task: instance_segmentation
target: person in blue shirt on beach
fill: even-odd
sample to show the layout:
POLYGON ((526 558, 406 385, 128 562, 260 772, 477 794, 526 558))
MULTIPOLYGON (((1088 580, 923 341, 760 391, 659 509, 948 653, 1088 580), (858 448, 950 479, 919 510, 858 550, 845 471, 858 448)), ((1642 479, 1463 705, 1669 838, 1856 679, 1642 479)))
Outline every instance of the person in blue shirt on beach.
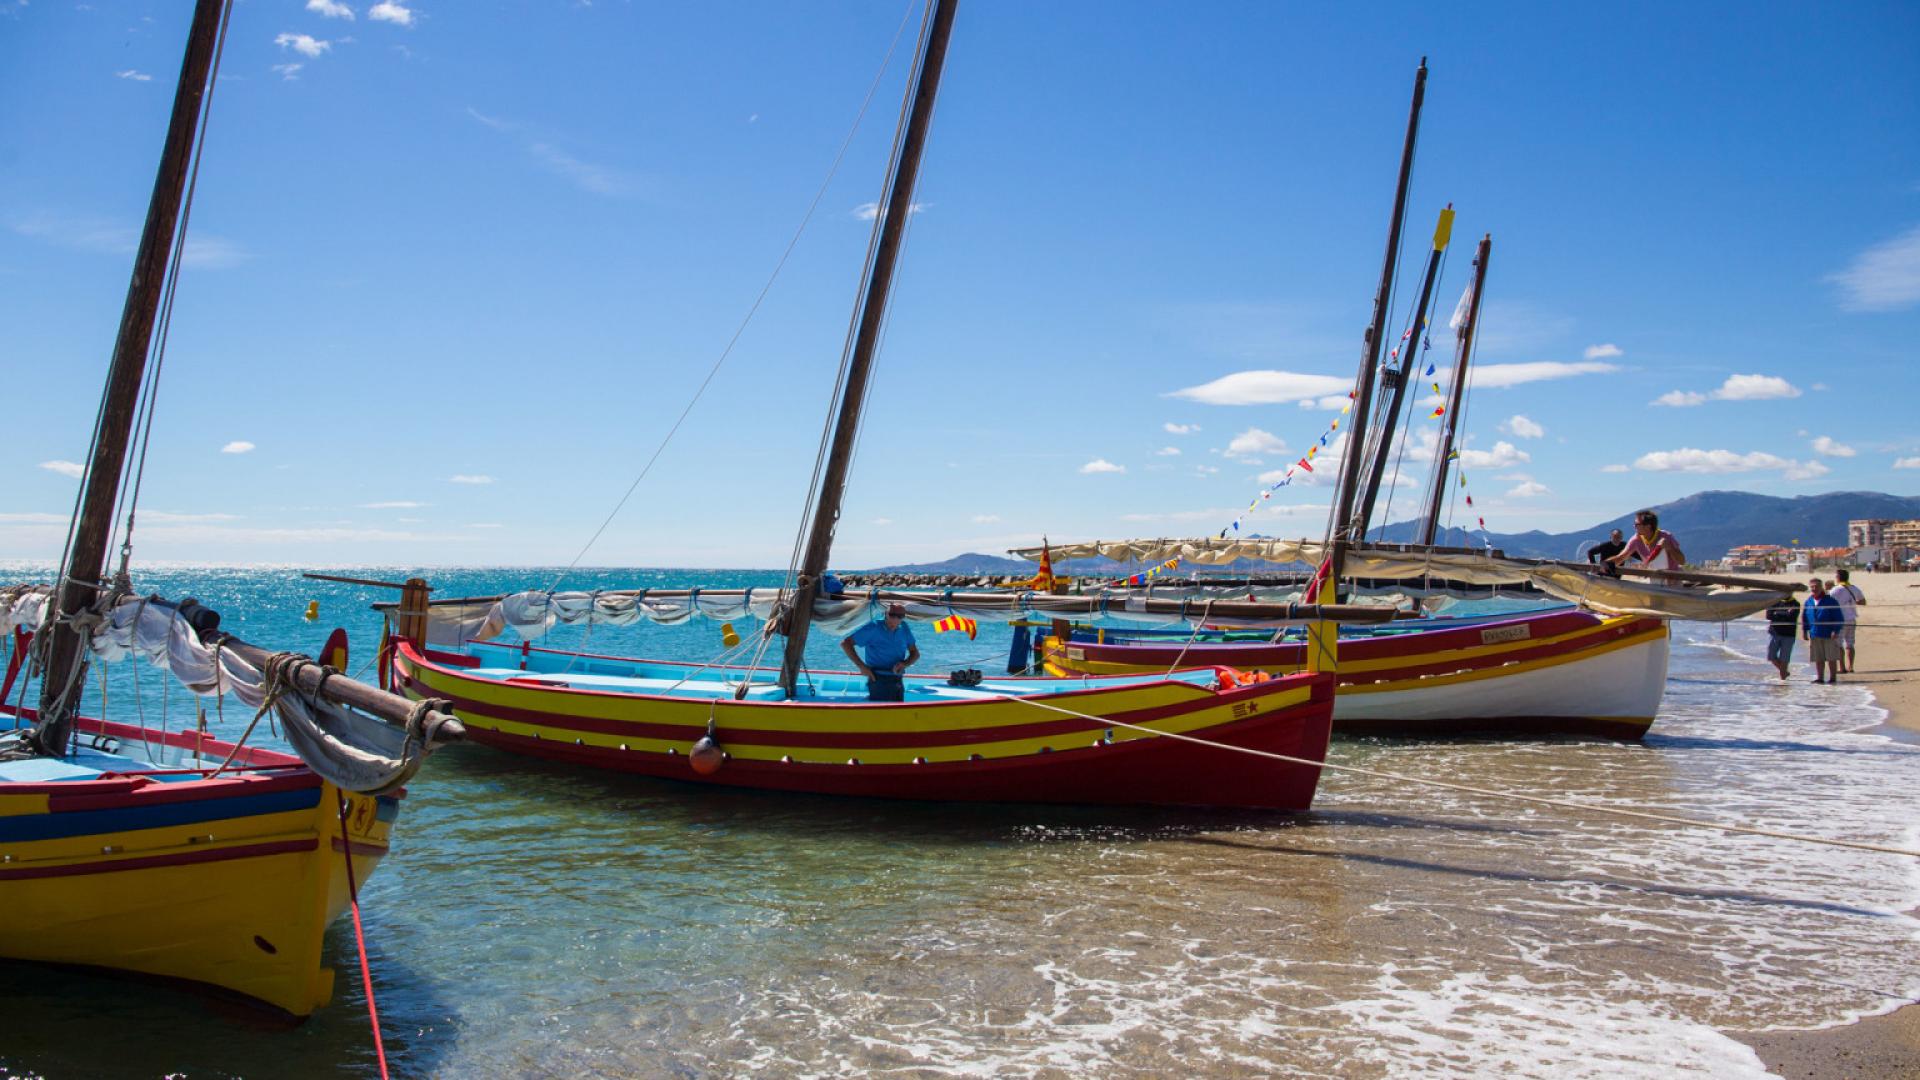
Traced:
POLYGON ((1839 603, 1826 590, 1822 581, 1816 578, 1809 582, 1811 595, 1803 607, 1803 635, 1810 644, 1811 657, 1816 669, 1815 683, 1836 684, 1842 657, 1841 652, 1840 631, 1844 624, 1844 614, 1839 603))
POLYGON ((904 604, 888 604, 884 621, 870 622, 842 640, 842 650, 868 680, 869 700, 879 702, 900 702, 904 700, 904 687, 902 675, 907 668, 919 660, 920 654, 911 629, 906 625, 904 604), (864 654, 864 659, 856 651, 856 645, 864 654))

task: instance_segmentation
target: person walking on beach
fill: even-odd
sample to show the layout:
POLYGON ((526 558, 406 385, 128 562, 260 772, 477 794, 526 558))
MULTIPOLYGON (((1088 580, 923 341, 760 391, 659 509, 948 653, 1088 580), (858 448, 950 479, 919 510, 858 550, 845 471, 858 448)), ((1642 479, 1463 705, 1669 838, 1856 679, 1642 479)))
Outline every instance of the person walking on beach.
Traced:
POLYGON ((1769 623, 1767 658, 1776 668, 1781 680, 1789 678, 1791 658, 1798 633, 1802 606, 1789 594, 1784 593, 1764 611, 1769 623))
POLYGON ((906 609, 902 603, 892 603, 887 606, 885 617, 881 622, 869 622, 842 640, 842 650, 868 680, 869 700, 877 702, 900 702, 904 700, 904 685, 902 675, 907 668, 919 660, 920 654, 912 632, 905 622, 906 609), (864 660, 856 652, 856 645, 865 652, 864 660))
POLYGON ((1626 547, 1621 530, 1613 529, 1607 541, 1597 544, 1588 551, 1589 563, 1597 564, 1606 573, 1613 576, 1618 576, 1617 568, 1610 561, 1626 547))
POLYGON ((1822 581, 1816 577, 1809 582, 1811 594, 1803 608, 1803 636, 1809 641, 1811 657, 1816 669, 1815 683, 1835 684, 1839 672, 1840 650, 1838 634, 1844 620, 1839 602, 1827 592, 1822 581))
POLYGON ((1862 590, 1850 583, 1850 571, 1840 567, 1836 572, 1837 581, 1830 593, 1839 604, 1843 612, 1844 622, 1839 635, 1840 648, 1845 656, 1840 669, 1844 673, 1853 673, 1855 662, 1855 640, 1858 615, 1857 607, 1867 604, 1862 590))
POLYGON ((1606 565, 1619 566, 1631 559, 1638 559, 1640 568, 1652 570, 1679 570, 1685 563, 1684 555, 1677 540, 1672 533, 1660 529, 1658 515, 1654 510, 1639 510, 1635 515, 1635 535, 1621 551, 1606 561, 1606 565))

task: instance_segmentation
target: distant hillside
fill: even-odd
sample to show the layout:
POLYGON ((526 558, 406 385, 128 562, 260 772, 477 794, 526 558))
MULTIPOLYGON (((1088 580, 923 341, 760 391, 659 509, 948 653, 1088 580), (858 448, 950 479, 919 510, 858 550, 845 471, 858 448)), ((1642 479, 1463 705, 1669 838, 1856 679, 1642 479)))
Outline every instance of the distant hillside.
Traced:
MULTIPOLYGON (((1696 562, 1722 558, 1730 548, 1745 544, 1797 544, 1803 547, 1835 547, 1847 544, 1847 521, 1865 518, 1920 519, 1920 498, 1872 492, 1840 492, 1787 498, 1732 491, 1708 491, 1652 507, 1660 516, 1662 526, 1677 535, 1688 558, 1696 562)), ((1604 539, 1614 527, 1631 536, 1632 511, 1584 529, 1561 533, 1532 532, 1491 534, 1491 545, 1516 556, 1568 559, 1579 558, 1584 546, 1604 539)), ((1033 573, 1034 563, 971 552, 939 563, 873 568, 882 572, 997 575, 1033 573)), ((1117 565, 1103 560, 1078 560, 1055 567, 1065 575, 1101 575, 1114 573, 1117 565)), ((1419 520, 1392 523, 1383 532, 1387 542, 1403 543, 1418 539, 1419 520)), ((1456 528, 1442 530, 1436 542, 1451 546, 1482 546, 1483 539, 1456 528)), ((1243 561, 1218 570, 1244 571, 1276 569, 1270 565, 1243 561)))

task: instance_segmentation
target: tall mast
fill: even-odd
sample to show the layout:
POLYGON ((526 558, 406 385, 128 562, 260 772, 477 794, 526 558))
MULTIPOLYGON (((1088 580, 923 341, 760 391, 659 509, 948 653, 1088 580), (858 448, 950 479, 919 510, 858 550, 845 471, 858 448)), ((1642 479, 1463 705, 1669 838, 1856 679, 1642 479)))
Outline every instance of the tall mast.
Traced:
POLYGON ((1371 321, 1364 338, 1361 364, 1356 379, 1355 404, 1351 414, 1355 423, 1348 433, 1334 515, 1326 578, 1336 589, 1347 547, 1356 539, 1349 532, 1359 473, 1361 449, 1364 445, 1382 331, 1387 315, 1388 300, 1395 272, 1399 242, 1428 69, 1424 56, 1416 75, 1381 277, 1376 293, 1371 321))
POLYGON ((1375 441, 1375 449, 1358 519, 1353 530, 1355 540, 1364 540, 1371 522, 1400 413, 1417 357, 1422 354, 1422 345, 1427 337, 1427 315, 1439 265, 1449 241, 1454 214, 1450 203, 1440 214, 1411 332, 1400 357, 1400 367, 1383 370, 1382 377, 1391 392, 1391 403, 1384 411, 1383 424, 1375 441))
POLYGON ((70 620, 93 606, 104 582, 109 534, 165 273, 170 257, 192 149, 225 4, 223 0, 197 0, 170 121, 103 394, 99 425, 71 546, 63 555, 55 617, 47 619, 40 712, 33 738, 42 753, 63 756, 85 677, 87 633, 70 620))
POLYGON ((821 577, 827 566, 876 347, 934 105, 958 0, 929 0, 929 25, 910 111, 887 198, 878 211, 879 238, 865 292, 843 396, 838 408, 830 454, 786 622, 787 639, 779 680, 790 699, 794 694, 810 627, 812 610, 821 577))
POLYGON ((1468 311, 1458 331, 1455 364, 1441 439, 1437 448, 1437 457, 1421 542, 1425 545, 1433 544, 1446 487, 1450 461, 1458 424, 1472 345, 1490 253, 1490 234, 1486 234, 1479 243, 1474 260, 1475 271, 1468 311))

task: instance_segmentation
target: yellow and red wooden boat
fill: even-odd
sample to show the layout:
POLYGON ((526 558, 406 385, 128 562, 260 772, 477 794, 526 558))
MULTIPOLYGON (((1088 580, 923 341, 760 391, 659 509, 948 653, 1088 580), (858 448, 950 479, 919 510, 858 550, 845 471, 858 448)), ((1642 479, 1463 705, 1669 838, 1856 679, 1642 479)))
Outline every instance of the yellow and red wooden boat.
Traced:
POLYGON ((906 799, 1213 806, 1303 810, 1310 805, 1328 743, 1333 697, 1333 676, 1306 672, 1254 683, 1213 668, 1075 680, 1006 678, 961 687, 934 677, 907 677, 904 704, 868 704, 865 681, 853 673, 812 673, 792 697, 772 681, 773 671, 618 658, 476 641, 446 652, 403 638, 393 641, 390 688, 409 697, 448 699, 473 741, 529 756, 693 782, 779 790, 906 799), (1154 735, 1167 733, 1301 759, 1289 764, 1154 735), (709 735, 725 754, 710 774, 696 770, 694 748, 709 735))
POLYGON ((323 931, 349 904, 348 858, 355 881, 363 883, 385 855, 400 796, 344 794, 291 755, 223 742, 190 730, 173 732, 80 718, 75 720, 76 745, 66 758, 27 757, 0 763, 0 958, 100 968, 202 984, 302 1017, 326 1003, 332 994, 333 971, 322 963, 323 931), (231 753, 227 771, 208 776, 231 753))

